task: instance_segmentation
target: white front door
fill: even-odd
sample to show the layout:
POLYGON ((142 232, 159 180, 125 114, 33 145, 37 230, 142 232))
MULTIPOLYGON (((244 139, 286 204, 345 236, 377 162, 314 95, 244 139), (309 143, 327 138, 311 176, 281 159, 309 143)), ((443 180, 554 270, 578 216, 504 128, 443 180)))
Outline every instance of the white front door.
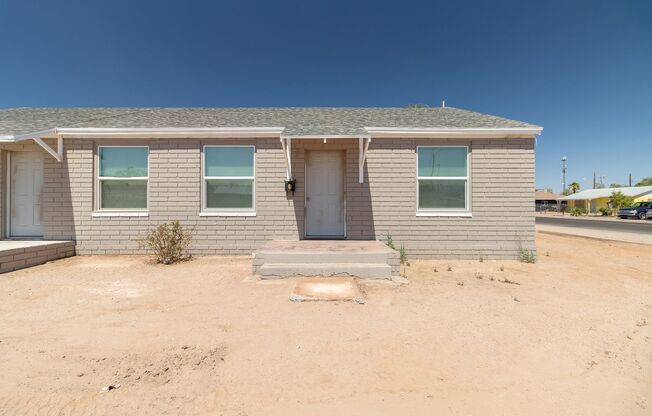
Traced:
POLYGON ((345 237, 344 210, 344 151, 306 151, 306 183, 305 187, 306 197, 306 237, 345 237))
POLYGON ((44 160, 43 153, 37 152, 11 152, 10 157, 10 237, 39 237, 43 236, 41 221, 41 195, 43 180, 43 170, 44 160))

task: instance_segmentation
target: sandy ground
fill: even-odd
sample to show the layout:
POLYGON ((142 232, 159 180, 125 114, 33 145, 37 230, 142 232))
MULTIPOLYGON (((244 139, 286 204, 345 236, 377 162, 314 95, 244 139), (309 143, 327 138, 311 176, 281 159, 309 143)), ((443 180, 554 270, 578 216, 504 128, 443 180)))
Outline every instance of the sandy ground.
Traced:
POLYGON ((364 283, 365 302, 288 302, 292 281, 261 282, 246 279, 251 264, 247 258, 200 258, 176 266, 155 266, 138 257, 76 257, 0 276, 0 415, 174 415, 179 414, 270 415, 308 414, 313 415, 648 415, 652 414, 652 246, 539 234, 540 261, 535 265, 512 262, 413 261, 407 269, 410 284, 364 283), (109 384, 120 388, 101 393, 109 384))

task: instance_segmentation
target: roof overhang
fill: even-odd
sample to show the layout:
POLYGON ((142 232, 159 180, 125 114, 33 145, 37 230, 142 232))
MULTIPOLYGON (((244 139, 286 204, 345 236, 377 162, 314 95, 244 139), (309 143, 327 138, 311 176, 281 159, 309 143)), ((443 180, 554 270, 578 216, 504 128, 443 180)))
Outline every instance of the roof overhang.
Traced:
POLYGON ((285 127, 229 127, 227 128, 55 128, 31 133, 12 136, 0 136, 0 142, 17 142, 39 138, 56 138, 60 137, 71 138, 77 137, 90 138, 184 138, 250 138, 279 137, 285 127))
POLYGON ((543 127, 519 128, 414 128, 380 127, 365 127, 366 134, 333 134, 301 135, 283 134, 285 127, 223 127, 219 128, 55 128, 19 135, 0 135, 0 142, 17 142, 39 138, 114 138, 118 139, 141 138, 265 138, 269 137, 287 139, 329 139, 410 138, 463 138, 467 139, 480 138, 533 138, 542 133, 543 127))
POLYGON ((393 138, 453 138, 457 137, 462 138, 533 138, 541 134, 543 127, 517 128, 407 128, 385 127, 364 127, 371 137, 376 138, 390 137, 393 138))

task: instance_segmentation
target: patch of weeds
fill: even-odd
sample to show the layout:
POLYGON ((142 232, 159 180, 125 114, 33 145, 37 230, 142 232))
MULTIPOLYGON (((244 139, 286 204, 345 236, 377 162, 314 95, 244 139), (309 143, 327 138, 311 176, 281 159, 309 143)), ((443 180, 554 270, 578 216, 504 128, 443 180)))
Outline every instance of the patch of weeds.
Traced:
POLYGON ((483 257, 480 257, 479 260, 480 263, 483 263, 484 261, 483 257))
POLYGON ((498 269, 502 272, 504 272, 504 266, 500 266, 500 269, 498 269))
POLYGON ((438 270, 435 266, 434 271, 436 274, 438 271, 438 270))
POLYGON ((647 320, 644 318, 642 319, 641 319, 636 322, 636 326, 640 327, 647 326, 648 324, 647 320))
POLYGON ((405 264, 409 266, 409 264, 407 252, 404 245, 402 243, 401 246, 399 250, 400 259, 400 263, 403 264, 405 264))
POLYGON ((464 282, 460 281, 458 281, 457 284, 459 286, 464 286, 464 282))
POLYGON ((529 250, 521 246, 520 248, 519 246, 519 252, 518 257, 521 262, 525 263, 529 263, 531 264, 536 263, 536 255, 534 251, 533 250, 529 250))
POLYGON ((482 280, 484 278, 482 274, 478 272, 476 272, 474 276, 475 276, 476 279, 482 280))
POLYGON ((502 279, 504 280, 498 280, 499 282, 507 284, 519 285, 521 284, 517 282, 509 279, 507 278, 502 279))
POLYGON ((550 255, 549 251, 546 251, 546 257, 550 257, 550 255))
POLYGON ((386 238, 386 242, 385 244, 392 249, 396 250, 395 245, 393 239, 393 238, 390 233, 387 233, 386 238))
POLYGON ((494 281, 495 280, 493 276, 490 276, 489 280, 492 281, 494 281))
POLYGON ((451 266, 448 266, 447 271, 449 271, 449 272, 453 270, 451 266))

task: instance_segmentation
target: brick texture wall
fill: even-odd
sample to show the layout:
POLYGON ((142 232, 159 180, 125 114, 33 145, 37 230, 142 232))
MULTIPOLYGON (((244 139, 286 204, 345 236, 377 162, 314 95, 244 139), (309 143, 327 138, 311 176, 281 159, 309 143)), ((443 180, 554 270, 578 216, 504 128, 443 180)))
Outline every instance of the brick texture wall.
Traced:
MULTIPOLYGON (((46 155, 43 207, 44 239, 77 240, 77 254, 139 253, 137 239, 151 227, 164 221, 179 219, 184 226, 196 229, 192 251, 196 254, 249 254, 269 239, 300 239, 304 233, 304 163, 306 150, 346 150, 346 224, 348 239, 385 239, 388 232, 398 244, 404 244, 412 258, 516 258, 520 246, 534 250, 534 139, 459 140, 403 139, 374 139, 371 143, 365 168, 365 183, 358 184, 358 142, 354 140, 304 141, 294 140, 292 144, 293 173, 297 180, 297 189, 294 196, 284 193, 285 161, 279 139, 212 139, 208 140, 186 139, 148 140, 129 144, 148 144, 150 149, 149 217, 92 217, 95 198, 95 154, 97 145, 116 144, 115 140, 65 139, 65 161, 61 163, 46 155), (256 217, 200 217, 201 197, 201 147, 206 144, 250 144, 256 146, 256 217), (471 147, 471 218, 455 217, 416 217, 416 145, 465 144, 471 147)), ((5 151, 42 150, 33 144, 1 145, 5 151)), ((5 172, 0 168, 2 175, 0 203, 5 204, 5 172)))

